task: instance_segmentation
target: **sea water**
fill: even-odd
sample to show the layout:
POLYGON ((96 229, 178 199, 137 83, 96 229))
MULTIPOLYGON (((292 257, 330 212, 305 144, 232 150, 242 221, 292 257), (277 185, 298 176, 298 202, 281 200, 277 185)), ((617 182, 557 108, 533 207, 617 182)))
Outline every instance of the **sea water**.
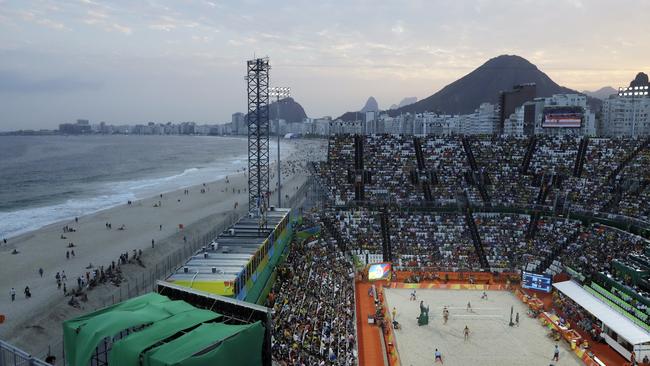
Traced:
MULTIPOLYGON (((135 200, 186 187, 221 179, 247 167, 247 139, 241 137, 174 136, 0 136, 0 238, 10 238, 55 222, 85 215, 135 200)), ((276 154, 277 145, 273 141, 270 145, 272 162, 276 154)), ((292 149, 283 143, 281 155, 286 156, 292 149)))

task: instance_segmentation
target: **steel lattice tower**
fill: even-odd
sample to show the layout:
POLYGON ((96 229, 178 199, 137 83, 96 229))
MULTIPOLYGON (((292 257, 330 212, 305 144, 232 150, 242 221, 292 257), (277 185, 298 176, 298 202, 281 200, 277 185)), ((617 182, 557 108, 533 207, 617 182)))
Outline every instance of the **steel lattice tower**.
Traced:
POLYGON ((268 58, 259 58, 247 61, 247 76, 248 112, 247 116, 248 134, 248 166, 249 212, 264 212, 269 205, 269 84, 269 74, 270 66, 268 58))

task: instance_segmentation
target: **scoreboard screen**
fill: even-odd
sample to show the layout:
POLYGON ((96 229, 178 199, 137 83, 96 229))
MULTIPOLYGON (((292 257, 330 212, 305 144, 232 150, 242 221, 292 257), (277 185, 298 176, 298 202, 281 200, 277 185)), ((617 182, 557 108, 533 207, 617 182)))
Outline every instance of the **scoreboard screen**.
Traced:
POLYGON ((547 292, 551 292, 552 288, 552 278, 550 275, 542 274, 537 274, 529 272, 522 271, 522 286, 523 288, 535 290, 547 292))
POLYGON ((582 126, 584 111, 581 107, 545 107, 542 124, 542 128, 579 128, 582 126))

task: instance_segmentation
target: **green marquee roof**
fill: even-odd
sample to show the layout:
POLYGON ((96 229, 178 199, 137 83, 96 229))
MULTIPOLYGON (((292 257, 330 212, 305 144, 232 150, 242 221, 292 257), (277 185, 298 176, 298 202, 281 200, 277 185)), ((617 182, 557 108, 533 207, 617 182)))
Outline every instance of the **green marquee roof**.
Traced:
POLYGON ((63 326, 67 364, 71 366, 85 366, 89 364, 91 357, 102 340, 109 337, 113 343, 109 355, 109 365, 130 366, 149 365, 153 366, 172 365, 186 366, 212 364, 231 364, 252 365, 261 363, 261 350, 264 334, 264 330, 260 322, 246 325, 230 325, 214 322, 222 319, 221 315, 211 311, 199 309, 183 301, 172 301, 166 297, 153 292, 64 322, 63 326), (128 335, 118 338, 123 331, 130 331, 128 335))

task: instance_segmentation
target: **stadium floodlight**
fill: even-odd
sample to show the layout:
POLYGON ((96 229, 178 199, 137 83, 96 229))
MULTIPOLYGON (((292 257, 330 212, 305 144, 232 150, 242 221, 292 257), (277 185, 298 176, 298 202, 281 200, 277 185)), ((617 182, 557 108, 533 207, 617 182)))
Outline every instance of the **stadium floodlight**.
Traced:
POLYGON ((269 96, 271 97, 276 96, 276 108, 277 130, 276 129, 277 137, 277 158, 278 200, 278 207, 282 207, 281 204, 281 171, 280 148, 280 100, 291 96, 291 91, 290 87, 269 87, 269 96))

